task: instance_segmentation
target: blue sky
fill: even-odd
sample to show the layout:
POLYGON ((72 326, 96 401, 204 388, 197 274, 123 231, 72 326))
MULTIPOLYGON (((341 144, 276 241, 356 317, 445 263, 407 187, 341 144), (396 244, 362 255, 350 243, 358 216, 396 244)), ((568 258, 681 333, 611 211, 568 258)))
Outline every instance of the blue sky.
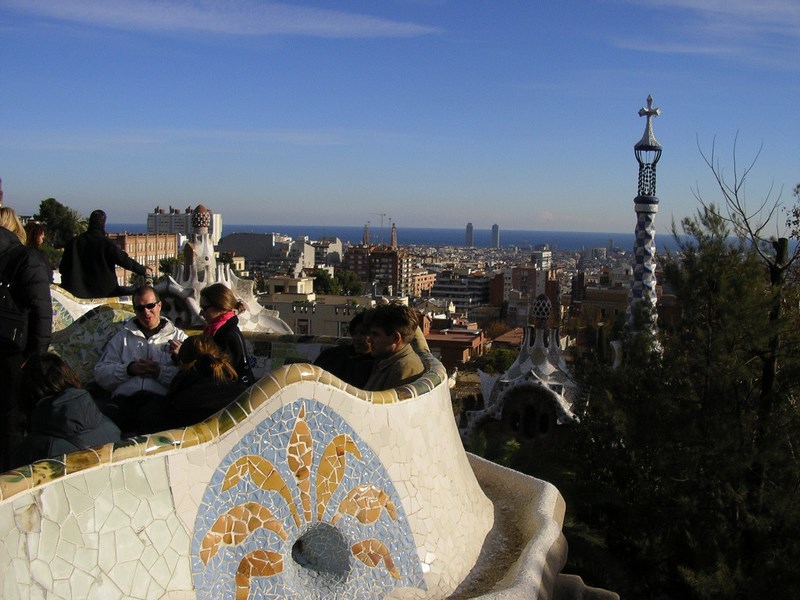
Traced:
POLYGON ((713 143, 725 175, 733 175, 734 138, 740 170, 761 151, 745 190, 753 207, 771 191, 791 205, 793 187, 800 182, 800 2, 789 0, 379 0, 270 2, 257 0, 0 0, 0 169, 6 204, 27 215, 36 211, 42 198, 53 197, 85 214, 104 207, 111 222, 142 222, 153 207, 204 205, 223 214, 225 223, 360 225, 384 215, 400 227, 463 227, 468 221, 481 228, 622 232, 634 231, 637 170, 632 147, 641 138, 646 120, 636 114, 650 93, 663 113, 654 120, 655 136, 665 149, 658 165, 659 231, 697 210, 696 189, 709 202, 721 198, 697 146, 710 153, 713 143))

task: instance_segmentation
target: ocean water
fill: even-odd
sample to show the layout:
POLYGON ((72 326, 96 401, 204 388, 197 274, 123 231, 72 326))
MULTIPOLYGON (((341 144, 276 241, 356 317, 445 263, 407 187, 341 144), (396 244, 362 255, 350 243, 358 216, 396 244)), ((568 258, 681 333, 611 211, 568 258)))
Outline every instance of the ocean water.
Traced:
MULTIPOLYGON (((531 249, 542 244, 548 244, 552 250, 574 250, 615 247, 628 251, 633 251, 635 232, 622 233, 578 232, 509 230, 500 229, 500 246, 506 248, 515 246, 524 249, 531 249)), ((325 237, 337 237, 346 243, 361 243, 363 235, 363 227, 344 226, 292 225, 257 225, 223 224, 223 236, 236 232, 269 233, 275 232, 293 237, 306 236, 313 240, 325 237)), ((398 226, 398 245, 464 246, 466 242, 465 228, 404 228, 398 226)), ((138 223, 107 224, 107 231, 115 233, 126 231, 132 233, 142 233, 146 231, 146 225, 138 223)), ((491 247, 491 229, 473 229, 474 247, 485 248, 491 247)), ((657 251, 674 250, 676 246, 671 234, 666 231, 660 234, 657 229, 656 238, 657 251)), ((390 227, 383 228, 372 226, 370 230, 371 243, 388 243, 390 239, 390 227)))

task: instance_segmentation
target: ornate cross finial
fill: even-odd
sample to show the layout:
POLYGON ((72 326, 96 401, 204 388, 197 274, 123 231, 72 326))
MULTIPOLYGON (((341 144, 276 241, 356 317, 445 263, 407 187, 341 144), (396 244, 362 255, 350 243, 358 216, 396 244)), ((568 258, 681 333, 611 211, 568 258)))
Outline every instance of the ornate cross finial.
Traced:
POLYGON ((640 108, 638 113, 640 117, 643 116, 647 116, 647 127, 651 127, 651 121, 652 117, 659 116, 661 112, 661 108, 652 108, 653 100, 652 95, 648 95, 647 100, 647 108, 640 108))
POLYGON ((654 137, 652 125, 652 118, 661 114, 661 108, 653 108, 653 99, 651 95, 648 95, 647 100, 647 108, 642 108, 638 111, 639 116, 646 116, 647 119, 642 139, 636 144, 635 149, 660 149, 661 147, 657 140, 654 137))

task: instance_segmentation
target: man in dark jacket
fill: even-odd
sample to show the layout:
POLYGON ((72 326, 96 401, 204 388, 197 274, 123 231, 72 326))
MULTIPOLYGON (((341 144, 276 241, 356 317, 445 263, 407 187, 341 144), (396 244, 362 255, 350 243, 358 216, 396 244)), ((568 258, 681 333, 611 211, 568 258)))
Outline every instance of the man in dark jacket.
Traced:
POLYGON ((120 266, 139 275, 144 275, 150 269, 132 259, 117 245, 108 239, 105 231, 106 215, 103 210, 96 210, 91 213, 87 231, 75 237, 66 244, 59 269, 61 276, 61 285, 76 297, 83 298, 103 298, 129 294, 134 289, 118 286, 115 267, 120 266))

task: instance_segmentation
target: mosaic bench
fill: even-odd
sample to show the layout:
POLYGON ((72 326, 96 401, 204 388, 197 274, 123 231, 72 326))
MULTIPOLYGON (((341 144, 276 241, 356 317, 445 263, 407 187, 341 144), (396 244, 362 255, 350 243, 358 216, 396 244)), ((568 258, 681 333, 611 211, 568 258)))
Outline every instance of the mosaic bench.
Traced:
MULTIPOLYGON (((85 385, 92 381, 94 368, 108 339, 120 328, 123 322, 133 317, 134 313, 130 304, 110 303, 92 307, 73 321, 53 333, 50 349, 60 355, 73 369, 85 385)), ((341 343, 349 343, 349 339, 345 339, 322 336, 265 333, 245 331, 244 336, 254 374, 259 377, 284 364, 313 361, 322 349, 341 343)), ((187 335, 196 334, 201 330, 186 330, 187 335)), ((422 351, 428 350, 424 345, 422 351)))
MULTIPOLYGON (((356 389, 310 363, 295 363, 337 339, 257 334, 248 341, 268 372, 233 404, 201 423, 45 460, 0 475, 0 592, 5 600, 34 598, 161 599, 165 600, 275 598, 557 598, 567 548, 561 530, 565 506, 555 487, 464 453, 453 416, 445 369, 428 351, 418 349, 428 371, 413 384, 378 393, 356 389)), ((113 330, 126 309, 99 308, 75 329, 94 319, 113 330)), ((66 332, 61 349, 68 353, 67 339, 84 339, 66 332)))
POLYGON ((66 328, 78 320, 89 311, 100 306, 107 305, 117 308, 126 308, 132 312, 131 296, 125 296, 106 298, 86 299, 78 298, 54 282, 50 287, 53 310, 53 319, 52 330, 54 334, 66 328))

